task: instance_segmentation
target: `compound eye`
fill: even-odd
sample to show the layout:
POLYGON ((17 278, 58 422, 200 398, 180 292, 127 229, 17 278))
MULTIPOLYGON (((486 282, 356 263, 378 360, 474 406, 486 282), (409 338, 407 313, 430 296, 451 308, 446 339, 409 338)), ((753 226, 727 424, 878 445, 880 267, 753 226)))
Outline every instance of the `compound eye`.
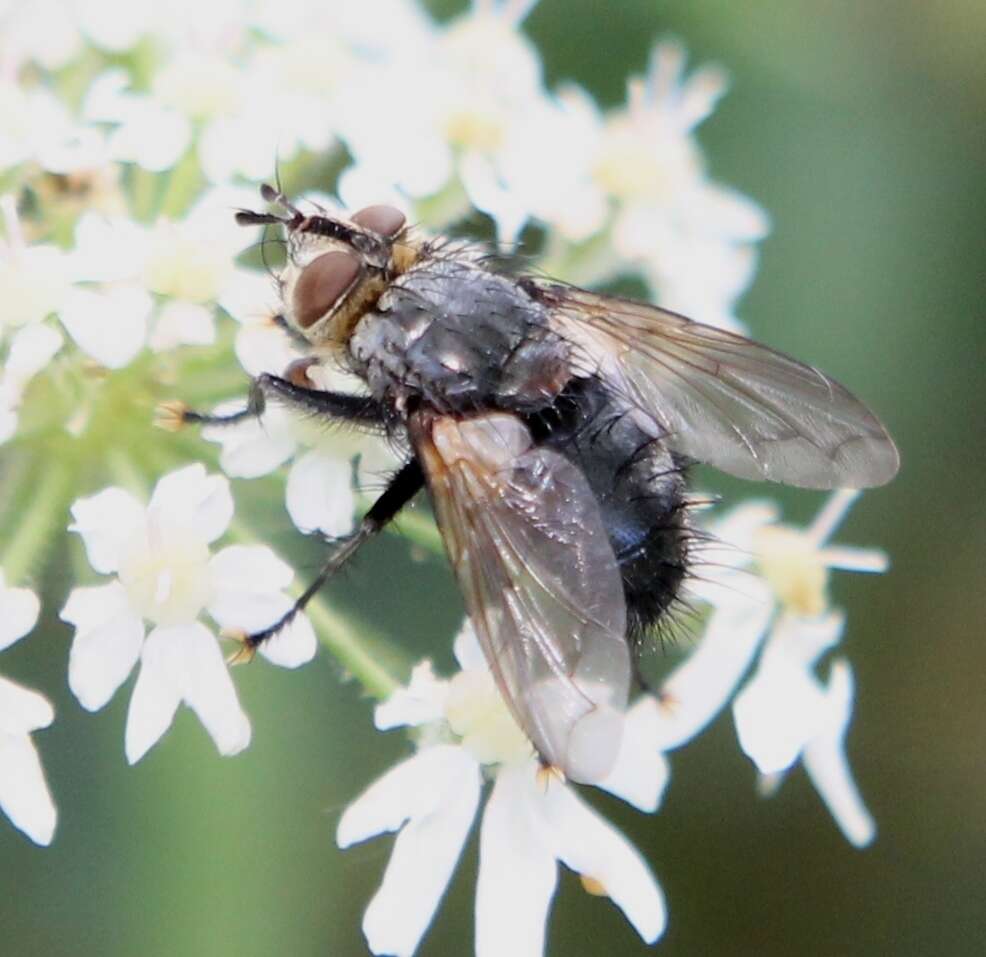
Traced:
POLYGON ((295 321, 302 328, 308 328, 329 312, 358 279, 361 269, 361 258, 354 253, 346 251, 330 251, 319 256, 303 269, 297 281, 293 294, 293 309, 295 321))
POLYGON ((388 205, 373 205, 358 211, 352 218, 353 222, 386 238, 393 238, 405 224, 406 218, 400 210, 388 205))

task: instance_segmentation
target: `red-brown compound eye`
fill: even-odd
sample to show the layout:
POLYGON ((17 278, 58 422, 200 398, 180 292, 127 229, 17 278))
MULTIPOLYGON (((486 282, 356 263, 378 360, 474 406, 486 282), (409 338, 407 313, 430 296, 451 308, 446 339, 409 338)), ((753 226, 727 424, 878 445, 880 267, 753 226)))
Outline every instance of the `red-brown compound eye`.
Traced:
POLYGON ((373 205, 358 211, 352 218, 353 222, 386 238, 393 238, 401 229, 404 225, 406 218, 402 212, 395 208, 387 205, 373 205))
POLYGON ((357 279, 361 269, 361 259, 354 253, 340 250, 323 253, 302 270, 294 289, 293 297, 294 319, 300 328, 308 328, 330 311, 357 279))

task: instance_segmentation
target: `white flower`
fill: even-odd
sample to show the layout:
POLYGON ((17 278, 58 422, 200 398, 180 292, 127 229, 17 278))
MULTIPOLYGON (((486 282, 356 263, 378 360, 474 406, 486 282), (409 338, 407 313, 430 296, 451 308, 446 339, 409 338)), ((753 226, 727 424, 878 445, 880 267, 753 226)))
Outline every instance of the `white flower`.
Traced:
POLYGON ((82 350, 104 366, 114 369, 128 365, 146 345, 158 352, 184 345, 205 345, 215 340, 214 306, 240 279, 232 261, 249 241, 249 235, 235 224, 233 210, 247 199, 246 190, 214 190, 205 195, 179 222, 161 218, 148 229, 123 216, 109 217, 90 212, 81 216, 76 226, 76 245, 69 259, 76 285, 66 296, 60 315, 63 325, 82 350), (156 309, 152 293, 165 301, 156 309))
POLYGON ((684 78, 685 53, 676 43, 663 42, 654 48, 646 78, 630 81, 627 110, 611 113, 605 120, 594 165, 594 177, 620 208, 613 229, 614 243, 625 265, 627 259, 643 270, 663 304, 709 324, 736 325, 730 309, 751 278, 754 262, 753 243, 765 237, 769 225, 764 210, 747 198, 708 180, 693 132, 726 89, 726 78, 717 68, 705 67, 684 78))
POLYGON ((875 823, 866 808, 853 781, 844 749, 844 737, 851 716, 853 690, 852 673, 848 662, 841 658, 832 661, 828 683, 824 684, 813 674, 817 659, 837 642, 845 621, 841 614, 830 614, 811 620, 788 614, 783 616, 767 641, 755 673, 734 701, 733 712, 740 744, 773 789, 780 781, 780 776, 802 757, 813 783, 848 840, 859 847, 870 843, 875 835, 875 823))
POLYGON ((4 442, 15 433, 17 426, 17 411, 30 380, 45 368, 62 346, 62 336, 44 319, 63 305, 68 289, 64 256, 55 248, 41 245, 27 246, 23 242, 14 197, 5 195, 0 198, 0 207, 6 227, 6 242, 0 245, 0 288, 4 289, 5 301, 0 317, 0 346, 4 345, 7 331, 11 331, 6 358, 0 373, 0 442, 4 442))
MULTIPOLYGON (((41 695, 0 676, 0 807, 12 823, 38 844, 47 845, 52 841, 56 824, 56 812, 36 749, 30 735, 35 731, 50 725, 55 715, 49 701, 41 695)), ((27 588, 9 588, 0 569, 0 650, 7 648, 32 630, 37 621, 40 605, 36 595, 27 588)))
MULTIPOLYGON (((139 661, 141 666, 130 704, 126 733, 126 756, 131 763, 138 761, 169 727, 179 703, 185 702, 196 712, 223 755, 236 754, 250 742, 250 726, 238 700, 215 636, 197 620, 204 609, 224 629, 246 633, 264 629, 290 608, 291 600, 283 591, 291 581, 292 570, 265 547, 229 546, 212 555, 208 546, 223 534, 234 512, 227 479, 208 475, 199 463, 170 473, 159 480, 147 508, 121 488, 110 488, 73 504, 71 530, 81 534, 91 566, 98 572, 115 576, 111 584, 73 589, 60 616, 76 628, 69 663, 69 684, 79 701, 90 711, 103 707, 139 661), (145 620, 153 627, 145 637, 145 620)), ((292 668, 312 659, 317 643, 308 619, 300 614, 288 627, 260 647, 260 653, 273 663, 292 668)))
MULTIPOLYGON (((830 568, 879 573, 887 568, 887 556, 881 551, 827 544, 830 537, 859 493, 854 491, 836 491, 813 522, 804 530, 777 524, 777 509, 772 503, 756 502, 741 506, 710 527, 715 540, 700 552, 698 577, 691 587, 693 595, 716 604, 718 616, 759 592, 768 596, 760 605, 769 613, 761 618, 761 638, 772 626, 752 677, 734 699, 733 711, 741 748, 771 782, 802 758, 815 786, 848 839, 859 846, 871 841, 876 830, 852 780, 843 745, 852 707, 852 676, 849 664, 840 658, 832 662, 828 684, 823 684, 814 673, 818 658, 837 642, 845 622, 842 614, 829 612, 827 586, 830 568)), ((749 649, 748 665, 760 640, 749 649)), ((710 674, 714 664, 710 657, 707 667, 710 674)))
MULTIPOLYGON (((412 955, 424 935, 452 874, 478 809, 484 770, 496 779, 482 818, 476 906, 476 954, 483 957, 505 954, 535 957, 543 952, 545 924, 556 884, 558 861, 579 874, 588 892, 611 897, 646 942, 657 940, 667 922, 663 894, 646 864, 628 840, 579 798, 574 788, 540 771, 530 746, 505 707, 468 625, 456 641, 456 656, 463 670, 448 682, 436 679, 427 663, 416 668, 410 684, 377 708, 377 727, 420 726, 421 750, 386 773, 346 810, 338 826, 337 841, 342 848, 388 831, 399 831, 381 886, 367 908, 362 926, 371 950, 378 954, 412 955)), ((622 745, 611 775, 599 785, 647 811, 656 809, 667 779, 666 763, 653 746, 659 714, 655 700, 643 697, 626 715, 622 745)))

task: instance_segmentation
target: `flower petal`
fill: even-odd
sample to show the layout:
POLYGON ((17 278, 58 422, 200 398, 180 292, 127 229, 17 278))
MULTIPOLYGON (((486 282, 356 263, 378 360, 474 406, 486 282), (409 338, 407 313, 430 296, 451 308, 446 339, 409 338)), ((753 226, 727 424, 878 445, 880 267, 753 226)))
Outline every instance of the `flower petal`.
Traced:
POLYGON ((195 711, 223 755, 233 755, 246 747, 250 739, 250 725, 238 702, 231 679, 214 636, 200 624, 194 624, 155 629, 147 638, 142 655, 141 669, 130 705, 126 735, 126 755, 131 764, 139 760, 170 726, 179 703, 183 700, 195 711))
POLYGON ((407 820, 396 839, 382 884, 367 907, 362 928, 372 953, 409 957, 415 951, 436 910, 459 857, 475 815, 480 789, 479 765, 462 749, 454 746, 439 746, 425 749, 384 776, 348 809, 340 822, 337 840, 341 847, 383 830, 394 830, 407 820))
POLYGON ((858 848, 872 843, 876 833, 875 821, 865 805, 852 776, 845 750, 845 738, 851 716, 854 690, 852 673, 848 663, 841 659, 833 662, 825 697, 826 720, 823 730, 805 746, 803 760, 806 771, 846 838, 858 848))
POLYGON ((597 786, 623 799, 643 811, 652 812, 658 808, 669 778, 669 764, 663 753, 656 748, 655 743, 661 735, 662 719, 658 702, 650 695, 641 698, 626 713, 619 751, 612 770, 597 786))
POLYGON ((756 764, 762 774, 769 775, 785 770, 798 759, 806 743, 818 733, 825 721, 824 690, 812 671, 817 658, 838 641, 845 617, 836 612, 813 619, 788 614, 780 617, 763 651, 755 673, 734 701, 733 712, 741 747, 756 764))
POLYGON ((774 608, 768 592, 761 582, 751 582, 759 596, 741 600, 735 596, 733 601, 717 608, 708 623, 698 648, 670 676, 662 687, 661 720, 656 747, 664 751, 680 746, 700 732, 726 704, 753 658, 767 629, 774 608))
POLYGON ((146 338, 147 324, 153 305, 152 299, 143 288, 127 285, 117 285, 102 292, 76 287, 71 290, 59 314, 62 323, 81 350, 106 367, 116 369, 126 366, 142 348, 146 338))
MULTIPOLYGON (((290 458, 297 446, 297 441, 290 430, 282 412, 275 407, 266 411, 262 419, 250 419, 231 425, 210 426, 202 429, 201 436, 209 441, 218 442, 221 446, 220 463, 225 473, 234 477, 254 478, 271 472, 290 458)), ((216 407, 214 412, 221 415, 240 411, 245 406, 241 400, 235 400, 216 407)))
POLYGON ((170 521, 198 531, 205 541, 210 542, 222 535, 233 515, 234 507, 228 480, 222 475, 206 473, 205 467, 199 462, 171 472, 159 479, 147 510, 165 514, 170 521))
POLYGON ((23 687, 18 684, 0 676, 0 735, 25 735, 32 731, 49 726, 54 719, 54 711, 48 699, 38 692, 23 687))
POLYGON ((666 925, 666 908, 662 891, 641 855, 621 833, 582 801, 571 787, 552 780, 544 791, 537 792, 532 780, 531 796, 540 815, 545 834, 559 860, 603 890, 623 912, 643 940, 651 944, 660 937, 666 925))
POLYGON ((508 954, 512 957, 541 957, 544 949, 545 928, 549 907, 556 888, 557 868, 555 856, 545 844, 539 829, 540 820, 532 812, 529 796, 529 779, 534 774, 531 763, 501 767, 483 816, 480 838, 480 858, 476 897, 476 957, 497 957, 508 954))
POLYGON ((36 624, 40 610, 40 603, 36 594, 29 588, 12 588, 6 586, 2 569, 0 569, 0 650, 7 648, 30 632, 36 624))
POLYGON ((398 688, 384 701, 376 706, 374 713, 374 725, 379 730, 388 730, 396 727, 417 726, 437 720, 443 716, 449 689, 449 682, 436 677, 430 660, 424 660, 414 667, 407 687, 398 688))
POLYGON ((352 486, 352 468, 350 463, 330 453, 315 449, 304 454, 293 463, 288 476, 286 495, 286 505, 294 525, 304 532, 319 531, 331 537, 343 536, 352 531, 355 502, 352 486))
POLYGON ((223 756, 232 756, 247 747, 251 738, 250 723, 239 703, 231 677, 215 637, 200 623, 168 630, 174 633, 170 639, 181 645, 184 665, 186 670, 184 700, 197 714, 223 756))
POLYGON ((24 832, 37 844, 47 846, 52 840, 56 824, 56 812, 36 749, 30 737, 26 735, 17 736, 0 733, 0 806, 14 825, 24 832))
POLYGON ((123 556, 123 548, 145 521, 145 508, 128 492, 118 487, 110 487, 93 496, 79 499, 72 505, 71 511, 74 521, 68 528, 82 537, 90 564, 98 572, 108 574, 117 571, 123 556))
MULTIPOLYGON (((266 660, 275 665, 287 668, 296 668, 312 660, 317 652, 318 642, 315 632, 310 620, 306 614, 298 613, 291 622, 279 630, 276 634, 261 645, 259 652, 266 660)), ((292 603, 290 599, 285 596, 282 610, 278 612, 278 617, 285 613, 292 603)))
POLYGON ((76 627, 69 660, 69 686, 86 710, 94 711, 104 706, 127 677, 139 659, 144 635, 144 627, 140 617, 131 610, 125 590, 117 581, 103 586, 75 588, 60 613, 60 618, 76 627))

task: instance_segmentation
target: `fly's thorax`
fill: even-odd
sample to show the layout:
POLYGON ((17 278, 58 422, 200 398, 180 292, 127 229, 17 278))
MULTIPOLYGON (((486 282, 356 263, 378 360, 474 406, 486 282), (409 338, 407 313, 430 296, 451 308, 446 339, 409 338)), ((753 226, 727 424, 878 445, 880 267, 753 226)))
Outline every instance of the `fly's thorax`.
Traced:
POLYGON ((459 258, 424 258, 392 283, 379 298, 375 309, 357 321, 349 342, 350 361, 378 399, 400 405, 413 394, 442 412, 459 412, 485 408, 524 410, 540 408, 550 403, 569 379, 568 346, 552 329, 546 311, 529 297, 511 278, 490 272, 478 263, 459 258))

